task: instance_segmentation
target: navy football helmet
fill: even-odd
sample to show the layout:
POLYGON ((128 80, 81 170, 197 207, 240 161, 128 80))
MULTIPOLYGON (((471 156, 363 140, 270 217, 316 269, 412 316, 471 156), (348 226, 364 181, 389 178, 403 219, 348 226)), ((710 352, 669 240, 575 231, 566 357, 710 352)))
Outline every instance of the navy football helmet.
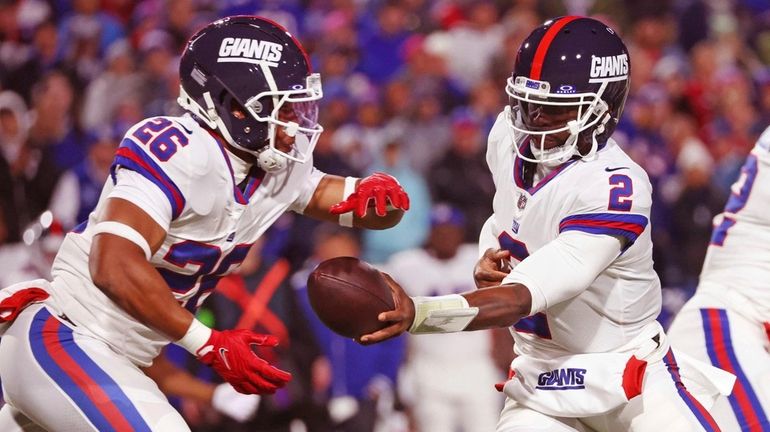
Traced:
POLYGON ((594 155, 599 145, 605 142, 613 132, 620 118, 629 89, 630 61, 627 48, 614 31, 599 21, 587 17, 567 16, 547 21, 533 31, 523 42, 518 52, 513 74, 507 81, 506 92, 510 98, 510 105, 505 108, 510 129, 529 136, 531 155, 523 154, 518 145, 514 146, 516 153, 524 160, 556 167, 575 156, 588 159, 594 155), (585 140, 591 140, 590 150, 580 153, 579 144, 585 140), (548 149, 545 143, 550 140, 557 140, 557 146, 548 149), (558 140, 554 135, 567 136, 566 140, 558 140), (543 122, 540 118, 557 119, 543 122))
POLYGON ((302 163, 307 161, 323 129, 317 122, 318 112, 318 101, 322 96, 320 74, 312 73, 309 59, 299 42, 281 26, 264 18, 249 16, 234 16, 215 21, 196 33, 187 44, 180 60, 181 89, 178 103, 213 130, 216 130, 232 146, 258 156, 259 167, 267 171, 277 171, 284 168, 290 160, 302 163), (280 126, 287 135, 294 138, 292 149, 287 152, 276 147, 276 131, 280 126))

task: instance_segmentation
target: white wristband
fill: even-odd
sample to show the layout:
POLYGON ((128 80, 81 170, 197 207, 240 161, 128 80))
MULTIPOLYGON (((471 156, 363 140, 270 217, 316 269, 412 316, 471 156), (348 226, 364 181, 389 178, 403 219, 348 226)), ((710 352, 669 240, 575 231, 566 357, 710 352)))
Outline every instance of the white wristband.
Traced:
POLYGON ((152 256, 151 249, 148 242, 140 233, 130 226, 120 222, 112 221, 103 221, 94 226, 92 235, 95 236, 102 233, 109 233, 123 238, 130 241, 140 247, 145 254, 147 260, 149 261, 152 256))
MULTIPOLYGON (((343 201, 349 198, 350 195, 355 191, 356 183, 359 178, 353 177, 346 177, 345 180, 343 194, 343 201)), ((347 227, 353 227, 353 211, 349 211, 349 212, 339 215, 339 225, 347 227)))
POLYGON ((468 302, 463 296, 456 294, 428 297, 412 297, 415 308, 415 318, 409 330, 413 334, 440 333, 458 332, 464 330, 476 316, 479 311, 479 307, 470 307, 468 302))
POLYGON ((194 317, 186 333, 182 338, 175 342, 175 344, 182 347, 195 356, 201 356, 207 353, 203 352, 199 352, 208 341, 213 331, 194 317))

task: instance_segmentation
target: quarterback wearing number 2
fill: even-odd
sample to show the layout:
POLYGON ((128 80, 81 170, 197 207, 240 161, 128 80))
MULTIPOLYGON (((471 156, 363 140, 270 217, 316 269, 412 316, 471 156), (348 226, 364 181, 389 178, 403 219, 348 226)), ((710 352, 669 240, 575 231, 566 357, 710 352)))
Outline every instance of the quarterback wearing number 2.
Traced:
POLYGON ((322 96, 320 76, 310 71, 310 63, 301 45, 283 27, 263 18, 242 16, 218 20, 194 34, 180 59, 180 105, 190 113, 182 117, 155 117, 141 122, 129 129, 116 154, 111 172, 94 213, 66 237, 53 266, 53 281, 35 280, 0 290, 0 320, 6 322, 0 346, 0 371, 6 404, 0 412, 0 430, 125 431, 188 431, 187 425, 141 368, 148 365, 170 341, 184 347, 241 393, 273 393, 292 377, 253 354, 253 345, 275 346, 274 336, 254 334, 248 330, 213 331, 195 319, 193 314, 222 276, 236 269, 253 243, 287 210, 349 226, 385 228, 395 225, 409 205, 408 197, 395 179, 380 173, 361 179, 336 177, 313 169, 312 150, 323 128, 317 123, 318 101, 322 96), (370 200, 374 200, 375 211, 365 214, 370 200))
POLYGON ((394 280, 389 279, 399 307, 379 317, 394 324, 362 338, 362 343, 373 343, 407 330, 414 334, 509 327, 515 342, 516 359, 512 363, 508 381, 497 386, 508 397, 497 427, 497 432, 540 431, 719 431, 707 409, 719 395, 730 391, 734 377, 713 367, 686 358, 670 347, 663 329, 655 320, 661 308, 660 282, 652 267, 650 229, 651 185, 645 172, 611 138, 628 95, 631 60, 624 44, 611 28, 592 18, 568 16, 546 21, 523 41, 506 88, 510 103, 498 117, 488 139, 487 159, 496 187, 493 212, 480 234, 480 256, 473 274, 480 289, 460 295, 408 298, 394 280))

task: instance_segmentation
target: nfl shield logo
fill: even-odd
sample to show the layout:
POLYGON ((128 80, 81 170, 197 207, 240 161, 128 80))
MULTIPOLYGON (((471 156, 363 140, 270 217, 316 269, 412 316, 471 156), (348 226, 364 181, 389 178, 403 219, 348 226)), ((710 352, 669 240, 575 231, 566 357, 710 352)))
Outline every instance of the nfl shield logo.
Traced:
POLYGON ((523 210, 525 207, 527 203, 527 198, 523 193, 519 195, 519 196, 517 204, 518 209, 523 210))

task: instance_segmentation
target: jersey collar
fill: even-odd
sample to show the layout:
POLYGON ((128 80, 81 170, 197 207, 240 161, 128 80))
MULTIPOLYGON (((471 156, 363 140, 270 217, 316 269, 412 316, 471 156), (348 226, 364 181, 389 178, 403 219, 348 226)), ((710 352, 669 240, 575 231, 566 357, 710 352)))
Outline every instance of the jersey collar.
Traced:
POLYGON ((244 205, 248 204, 249 200, 261 183, 265 175, 264 171, 253 165, 248 172, 245 181, 247 182, 245 187, 241 190, 236 182, 235 176, 229 153, 225 148, 220 139, 214 132, 207 128, 205 128, 217 144, 220 151, 227 165, 233 187, 234 197, 237 203, 244 205))
MULTIPOLYGON (((577 159, 570 160, 555 168, 547 175, 535 184, 527 186, 524 176, 524 165, 525 161, 517 156, 516 155, 513 167, 513 178, 514 182, 518 188, 526 190, 531 195, 533 195, 564 170, 575 163, 577 159)), ((527 157, 532 157, 532 153, 529 144, 529 140, 523 140, 518 150, 527 157)))

